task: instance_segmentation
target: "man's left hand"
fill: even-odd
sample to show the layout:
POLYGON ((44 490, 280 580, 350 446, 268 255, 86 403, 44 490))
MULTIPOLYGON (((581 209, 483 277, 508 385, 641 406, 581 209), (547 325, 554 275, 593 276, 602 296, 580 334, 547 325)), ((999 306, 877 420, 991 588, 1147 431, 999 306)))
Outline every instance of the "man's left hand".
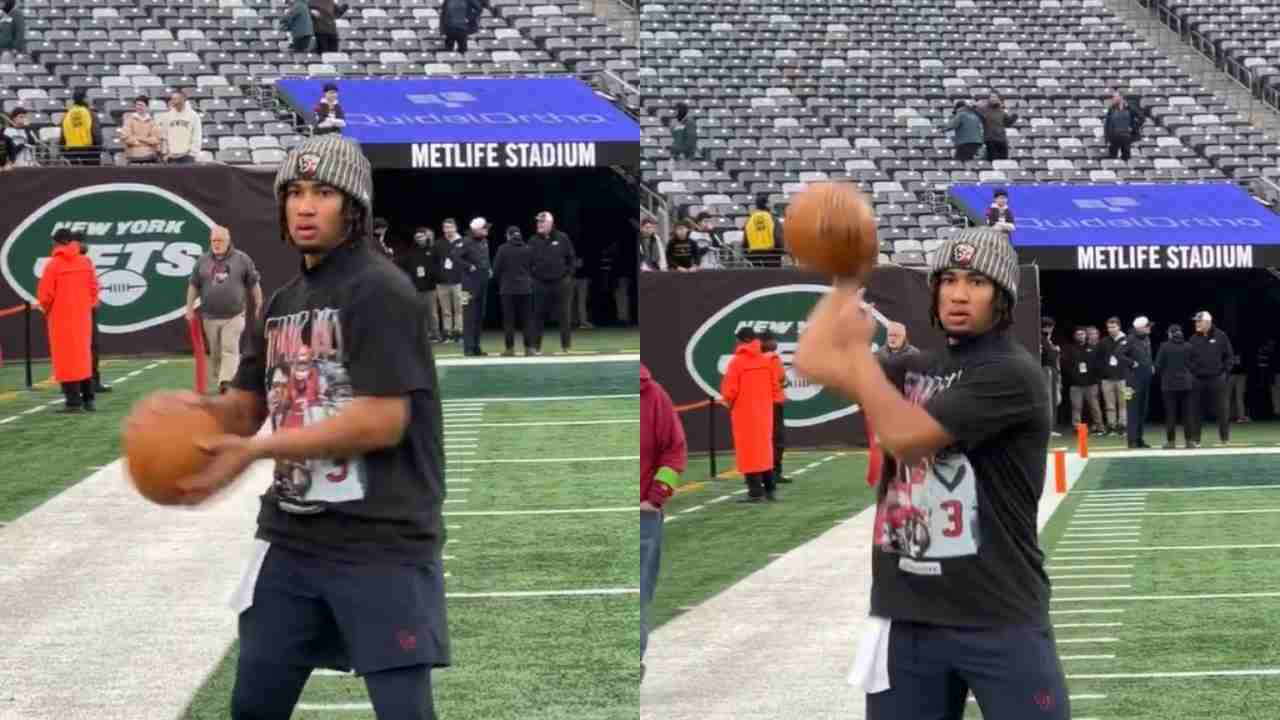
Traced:
POLYGON ((254 439, 229 434, 214 437, 197 443, 198 447, 204 452, 212 456, 211 461, 201 472, 178 481, 179 488, 185 491, 184 503, 193 505, 201 503, 235 481, 253 462, 261 458, 262 454, 254 439))

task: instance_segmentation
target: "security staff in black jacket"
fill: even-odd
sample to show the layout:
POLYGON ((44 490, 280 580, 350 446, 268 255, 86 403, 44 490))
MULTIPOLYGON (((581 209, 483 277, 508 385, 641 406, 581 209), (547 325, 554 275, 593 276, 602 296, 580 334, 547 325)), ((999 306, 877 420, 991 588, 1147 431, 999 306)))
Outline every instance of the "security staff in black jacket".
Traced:
POLYGON ((506 231, 506 242, 498 247, 492 272, 499 285, 505 340, 504 356, 514 356, 514 330, 518 322, 521 329, 525 355, 532 355, 534 351, 533 338, 532 288, 533 282, 531 274, 532 250, 524 240, 520 228, 511 225, 506 231))
POLYGON ((461 288, 463 269, 457 260, 457 256, 465 245, 466 239, 457 232, 457 222, 452 218, 448 218, 442 224, 442 234, 436 241, 436 255, 441 265, 441 269, 436 294, 440 309, 440 319, 441 335, 448 341, 459 341, 462 337, 460 320, 462 315, 461 288))
POLYGON ((1190 449, 1188 414, 1189 402, 1193 380, 1189 367, 1191 347, 1185 340, 1180 325, 1174 324, 1168 328, 1168 341, 1162 344, 1156 355, 1155 368, 1161 377, 1161 386, 1164 403, 1166 431, 1165 449, 1173 449, 1176 445, 1176 430, 1179 423, 1183 426, 1184 441, 1190 449))
POLYGON ((533 258, 532 264, 534 321, 534 355, 540 354, 546 315, 553 310, 558 313, 562 350, 567 353, 571 346, 571 308, 573 275, 576 257, 572 243, 566 234, 554 228, 554 218, 550 212, 544 211, 536 215, 537 233, 529 240, 533 258))
POLYGON ((492 275, 488 236, 490 225, 483 217, 472 219, 469 228, 470 232, 457 257, 463 273, 463 299, 464 307, 463 318, 464 356, 487 356, 481 345, 489 279, 492 275))
POLYGON ((1211 407, 1216 410, 1221 444, 1229 443, 1230 424, 1227 401, 1226 380, 1234 353, 1229 339, 1223 331, 1213 326, 1212 316, 1206 311, 1200 311, 1193 318, 1196 330, 1189 342, 1191 346, 1190 367, 1193 377, 1193 385, 1189 405, 1189 438, 1191 447, 1198 447, 1201 439, 1201 427, 1206 409, 1211 407))
POLYGON ((1127 447, 1132 448, 1149 448, 1143 437, 1145 421, 1148 413, 1151 381, 1154 373, 1153 359, 1149 335, 1151 328, 1150 321, 1144 316, 1138 316, 1133 322, 1133 331, 1116 345, 1114 355, 1122 366, 1126 366, 1128 373, 1125 380, 1129 395, 1126 403, 1127 421, 1127 447))
POLYGON ((436 246, 432 231, 425 227, 418 227, 415 232, 413 242, 401 245, 395 248, 395 262, 409 277, 418 293, 423 307, 427 329, 426 337, 429 343, 440 342, 435 312, 437 283, 441 268, 441 263, 436 253, 436 246))

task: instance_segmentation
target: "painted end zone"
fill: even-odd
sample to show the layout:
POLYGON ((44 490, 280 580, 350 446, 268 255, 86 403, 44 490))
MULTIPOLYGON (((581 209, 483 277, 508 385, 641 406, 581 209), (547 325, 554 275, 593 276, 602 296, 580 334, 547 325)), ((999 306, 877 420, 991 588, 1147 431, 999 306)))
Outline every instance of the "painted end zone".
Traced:
POLYGON ((1053 453, 1048 454, 1044 490, 1039 504, 1037 528, 1042 532, 1056 510, 1082 475, 1088 460, 1068 451, 1066 457, 1066 479, 1067 493, 1058 493, 1056 489, 1053 474, 1053 453))

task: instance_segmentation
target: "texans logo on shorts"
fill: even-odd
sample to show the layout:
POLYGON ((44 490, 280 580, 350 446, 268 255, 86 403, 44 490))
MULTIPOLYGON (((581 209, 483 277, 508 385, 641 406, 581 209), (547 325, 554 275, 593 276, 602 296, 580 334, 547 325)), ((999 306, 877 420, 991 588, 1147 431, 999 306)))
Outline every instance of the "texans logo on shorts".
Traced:
POLYGON ((313 177, 317 172, 320 161, 320 157, 316 154, 308 153, 300 156, 298 163, 299 173, 305 177, 313 177))
POLYGON ((957 265, 963 267, 968 267, 972 262, 976 254, 976 249, 973 245, 966 243, 959 243, 953 246, 952 255, 952 261, 957 265))

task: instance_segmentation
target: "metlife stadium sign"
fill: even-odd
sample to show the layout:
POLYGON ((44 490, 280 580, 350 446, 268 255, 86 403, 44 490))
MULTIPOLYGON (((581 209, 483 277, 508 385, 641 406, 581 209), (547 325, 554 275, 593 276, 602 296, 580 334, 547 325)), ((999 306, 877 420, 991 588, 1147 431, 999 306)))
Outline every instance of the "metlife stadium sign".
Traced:
POLYGON ((314 120, 312 112, 327 82, 336 82, 347 124, 341 134, 359 142, 375 168, 404 168, 434 170, 480 170, 585 168, 639 163, 639 124, 579 80, 572 78, 540 78, 536 79, 361 79, 357 80, 283 79, 276 81, 281 94, 309 122, 314 120))
MULTIPOLYGON (((1280 215, 1254 200, 1245 190, 1231 183, 1200 184, 1141 184, 1011 186, 1007 189, 1016 228, 1011 237, 1022 262, 1034 262, 1047 269, 1130 270, 1178 270, 1254 268, 1280 265, 1280 215)), ((955 186, 951 192, 977 221, 982 222, 997 185, 955 186)))

